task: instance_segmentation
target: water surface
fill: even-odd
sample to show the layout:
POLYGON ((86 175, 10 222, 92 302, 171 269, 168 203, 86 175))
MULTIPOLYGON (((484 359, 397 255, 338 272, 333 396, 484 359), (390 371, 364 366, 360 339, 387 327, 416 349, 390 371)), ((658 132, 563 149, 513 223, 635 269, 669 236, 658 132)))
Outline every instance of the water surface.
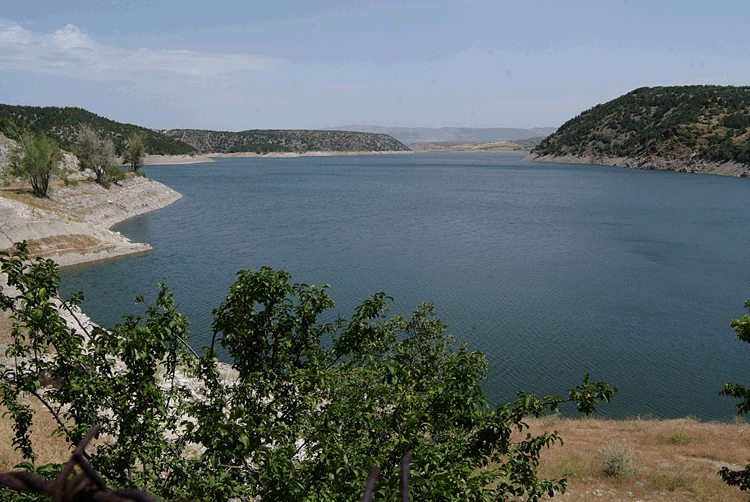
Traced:
POLYGON ((493 402, 510 401, 520 388, 546 395, 560 392, 579 383, 584 372, 620 387, 621 394, 601 411, 610 416, 647 415, 728 420, 733 413, 733 400, 717 396, 727 379, 747 383, 750 366, 750 347, 735 340, 729 319, 743 315, 743 302, 749 297, 750 183, 745 179, 599 166, 523 163, 520 154, 439 154, 273 159, 223 159, 211 164, 145 167, 146 175, 181 192, 185 198, 170 207, 125 222, 115 228, 132 239, 153 244, 154 252, 63 270, 64 291, 86 291, 85 311, 95 319, 111 326, 125 313, 138 312, 131 301, 139 293, 153 299, 159 280, 173 290, 181 312, 191 318, 194 346, 210 341, 211 310, 221 303, 238 270, 270 266, 291 272, 293 282, 330 285, 339 313, 347 315, 368 296, 381 290, 394 297, 393 312, 406 314, 422 301, 433 302, 455 338, 487 354, 491 367, 484 389, 493 402))

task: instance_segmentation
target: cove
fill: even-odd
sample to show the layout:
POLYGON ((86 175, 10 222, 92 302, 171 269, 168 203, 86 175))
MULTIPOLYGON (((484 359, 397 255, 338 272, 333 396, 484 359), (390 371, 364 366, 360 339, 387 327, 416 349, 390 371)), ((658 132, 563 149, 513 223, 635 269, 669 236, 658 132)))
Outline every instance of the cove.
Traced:
POLYGON ((621 389, 612 404, 600 407, 601 414, 621 418, 638 415, 729 420, 734 413, 734 401, 717 395, 727 380, 749 383, 750 347, 734 339, 729 320, 744 315, 743 302, 749 298, 750 180, 602 166, 522 162, 522 154, 439 154, 241 159, 219 159, 215 163, 144 167, 145 174, 183 194, 183 199, 166 208, 122 223, 115 228, 135 241, 151 243, 155 250, 147 254, 62 269, 63 292, 85 291, 84 310, 94 321, 113 326, 123 314, 140 312, 132 303, 137 294, 153 300, 158 282, 163 280, 175 297, 179 311, 191 319, 192 344, 198 348, 210 341, 211 310, 221 303, 238 270, 268 266, 290 272, 295 283, 330 284, 338 315, 349 316, 366 297, 382 290, 394 298, 392 313, 408 314, 421 302, 432 302, 455 339, 487 354, 490 369, 482 387, 492 403, 509 402, 519 388, 544 395, 561 393, 580 382, 584 371, 621 389))

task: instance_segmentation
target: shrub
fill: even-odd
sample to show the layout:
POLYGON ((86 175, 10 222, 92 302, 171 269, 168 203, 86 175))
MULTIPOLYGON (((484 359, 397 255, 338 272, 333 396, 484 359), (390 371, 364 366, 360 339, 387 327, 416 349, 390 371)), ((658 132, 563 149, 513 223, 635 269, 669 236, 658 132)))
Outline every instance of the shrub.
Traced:
POLYGON ((689 444, 690 440, 689 436, 683 432, 673 431, 671 435, 670 439, 673 444, 682 444, 684 445, 689 444))
POLYGON ((632 463, 633 457, 633 450, 631 446, 619 443, 609 443, 602 452, 603 468, 603 474, 614 477, 631 476, 634 472, 632 463))

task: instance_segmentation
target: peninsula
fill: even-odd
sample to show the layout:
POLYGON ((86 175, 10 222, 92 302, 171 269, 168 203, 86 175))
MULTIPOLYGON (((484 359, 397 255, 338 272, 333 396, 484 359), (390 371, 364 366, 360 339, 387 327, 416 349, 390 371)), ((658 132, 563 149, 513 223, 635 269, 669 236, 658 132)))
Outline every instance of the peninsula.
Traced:
POLYGON ((688 172, 750 177, 750 87, 710 86, 667 87, 640 88, 609 102, 595 106, 567 122, 533 149, 526 160, 545 162, 600 164, 642 169, 664 169, 688 172))
MULTIPOLYGON (((135 243, 110 228, 122 221, 169 205, 181 198, 180 194, 160 183, 141 176, 130 176, 106 189, 92 180, 93 173, 79 172, 76 157, 69 153, 65 153, 61 168, 67 172, 67 182, 61 179, 54 179, 49 197, 39 198, 32 195, 27 183, 8 179, 0 189, 0 251, 12 251, 13 243, 26 240, 32 257, 52 258, 61 266, 70 265, 148 251, 152 249, 147 243, 135 243)), ((0 133, 0 170, 6 166, 15 143, 0 133)))

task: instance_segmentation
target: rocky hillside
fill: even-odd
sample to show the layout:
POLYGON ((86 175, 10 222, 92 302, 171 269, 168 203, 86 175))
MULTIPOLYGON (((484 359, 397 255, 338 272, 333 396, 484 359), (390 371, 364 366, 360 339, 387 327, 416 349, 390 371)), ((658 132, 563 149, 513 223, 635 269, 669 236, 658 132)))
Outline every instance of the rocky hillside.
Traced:
POLYGON ((682 162, 701 169, 726 163, 746 167, 750 165, 750 87, 700 86, 640 88, 607 103, 599 105, 582 113, 564 124, 532 151, 533 157, 548 160, 558 157, 585 159, 590 162, 614 164, 623 159, 636 160, 640 167, 673 169, 682 162))
POLYGON ((264 153, 280 151, 285 152, 303 153, 311 151, 346 152, 410 151, 405 145, 391 137, 384 134, 315 130, 250 130, 238 132, 225 132, 188 129, 166 130, 165 135, 190 145, 200 153, 222 153, 251 152, 264 153))

